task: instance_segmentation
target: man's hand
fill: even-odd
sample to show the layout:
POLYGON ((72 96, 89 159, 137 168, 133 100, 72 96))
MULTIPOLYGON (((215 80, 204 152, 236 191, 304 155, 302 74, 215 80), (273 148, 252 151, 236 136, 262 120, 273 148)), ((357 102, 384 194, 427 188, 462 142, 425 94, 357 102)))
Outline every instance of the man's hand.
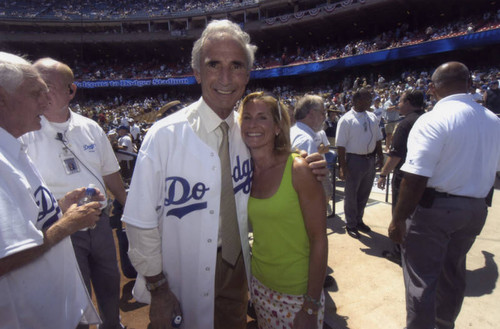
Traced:
MULTIPOLYGON (((86 188, 82 187, 69 192, 65 194, 65 196, 58 200, 59 207, 60 207, 63 213, 65 213, 72 204, 76 204, 85 196, 85 192, 86 188)), ((95 188, 96 192, 92 199, 94 201, 104 201, 106 197, 102 194, 98 188, 95 188)))
POLYGON ((67 209, 63 216, 58 222, 58 223, 66 228, 72 234, 82 229, 91 227, 95 226, 100 217, 101 211, 101 204, 94 201, 83 205, 78 206, 74 203, 67 209))
POLYGON ((94 227, 99 219, 99 216, 101 212, 99 202, 91 202, 78 207, 76 204, 72 204, 66 211, 61 218, 57 221, 44 232, 44 247, 47 249, 58 243, 63 239, 80 230, 85 228, 94 227))
POLYGON ((378 189, 379 188, 383 190, 385 189, 386 179, 386 177, 384 177, 380 176, 377 182, 378 189))
POLYGON ((300 151, 300 155, 307 161, 312 172, 316 177, 318 181, 322 181, 328 178, 329 170, 327 167, 327 163, 323 156, 322 155, 318 153, 314 153, 308 156, 306 151, 300 151))
POLYGON ((406 225, 405 221, 399 221, 395 222, 393 219, 390 224, 388 230, 388 234, 391 240, 396 243, 398 244, 402 244, 403 243, 406 232, 406 225))
POLYGON ((176 316, 182 314, 180 306, 178 300, 171 290, 169 288, 167 283, 151 293, 151 300, 149 316, 150 316, 151 328, 154 329, 168 329, 172 328, 172 319, 176 316))
POLYGON ((388 229, 389 236, 394 243, 402 244, 406 235, 406 221, 412 214, 415 210, 424 193, 428 181, 428 177, 418 175, 409 173, 405 173, 401 183, 397 203, 394 210, 391 222, 388 229))
POLYGON ((349 173, 348 172, 347 168, 340 167, 339 172, 339 179, 344 180, 348 179, 347 178, 349 173))

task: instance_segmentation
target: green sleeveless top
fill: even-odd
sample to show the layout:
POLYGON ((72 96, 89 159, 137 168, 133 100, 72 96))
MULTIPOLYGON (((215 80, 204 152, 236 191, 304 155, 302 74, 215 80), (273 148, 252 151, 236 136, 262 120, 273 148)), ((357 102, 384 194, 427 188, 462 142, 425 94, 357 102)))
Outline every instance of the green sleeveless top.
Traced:
POLYGON ((251 274, 267 287, 279 292, 294 295, 304 295, 307 291, 309 260, 309 242, 297 194, 292 184, 292 163, 297 154, 291 154, 288 159, 278 191, 271 198, 261 199, 250 197, 248 205, 248 216, 253 228, 254 240, 252 250, 251 274))

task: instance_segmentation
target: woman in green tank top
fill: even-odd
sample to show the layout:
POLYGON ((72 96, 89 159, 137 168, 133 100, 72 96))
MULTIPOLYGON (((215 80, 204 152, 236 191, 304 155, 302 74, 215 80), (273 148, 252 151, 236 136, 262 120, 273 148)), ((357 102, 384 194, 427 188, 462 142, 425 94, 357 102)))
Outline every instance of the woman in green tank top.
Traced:
POLYGON ((322 328, 324 313, 324 296, 322 291, 327 265, 326 204, 322 185, 316 179, 305 160, 290 152, 290 120, 287 112, 277 99, 262 92, 257 92, 246 96, 239 108, 242 138, 250 150, 253 162, 252 188, 248 208, 248 214, 253 230, 251 297, 255 307, 259 328, 322 328))

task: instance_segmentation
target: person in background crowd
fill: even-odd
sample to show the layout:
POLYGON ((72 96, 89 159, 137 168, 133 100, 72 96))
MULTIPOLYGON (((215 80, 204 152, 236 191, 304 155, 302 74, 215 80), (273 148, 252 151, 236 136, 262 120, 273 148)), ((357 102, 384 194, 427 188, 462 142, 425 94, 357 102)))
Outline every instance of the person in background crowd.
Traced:
POLYGON ((378 125, 379 122, 375 114, 369 111, 373 96, 368 88, 362 88, 353 94, 353 109, 340 118, 337 127, 336 143, 340 168, 339 178, 346 181, 345 186, 345 193, 344 210, 346 218, 346 231, 352 238, 360 239, 359 231, 366 233, 371 231, 370 227, 363 222, 364 209, 369 197, 375 177, 375 165, 382 166, 383 158, 381 143, 382 135, 378 125))
MULTIPOLYGON (((126 194, 116 158, 106 135, 100 126, 94 121, 71 111, 69 104, 76 94, 76 87, 72 70, 65 64, 50 58, 44 58, 34 62, 34 68, 39 72, 49 89, 48 97, 49 101, 48 106, 41 119, 41 129, 21 136, 21 140, 26 145, 28 154, 36 165, 47 185, 53 192, 56 198, 60 198, 73 189, 91 184, 100 188, 106 197, 108 189, 121 204, 125 204, 126 194)), ((117 264, 116 251, 108 216, 103 210, 95 228, 78 231, 72 234, 71 238, 78 264, 89 293, 91 293, 91 283, 96 295, 97 302, 103 322, 99 329, 115 329, 122 328, 119 317, 120 277, 117 264)), ((106 207, 108 203, 103 203, 102 209, 106 207)))
POLYGON ((371 111, 376 115, 379 120, 379 121, 383 123, 383 119, 382 117, 384 110, 382 105, 381 104, 381 100, 379 96, 377 95, 376 95, 373 100, 373 104, 370 108, 371 111))
MULTIPOLYGON (((309 155, 318 152, 321 154, 328 152, 329 143, 327 138, 321 136, 327 137, 322 129, 326 113, 322 96, 316 95, 306 95, 300 98, 296 105, 294 114, 296 122, 290 129, 290 134, 292 149, 305 150, 309 155)), ((328 215, 332 215, 332 208, 329 204, 333 194, 332 176, 329 174, 327 179, 323 181, 323 185, 327 202, 328 215)))
POLYGON ((385 79, 380 73, 378 76, 377 83, 377 87, 380 88, 384 87, 385 83, 385 79))
POLYGON ((480 90, 473 85, 470 88, 470 93, 474 101, 478 102, 479 104, 483 104, 484 102, 484 94, 477 91, 480 90))
POLYGON ((407 329, 452 329, 462 306, 466 283, 466 255, 481 231, 487 217, 487 204, 485 199, 494 183, 496 171, 500 170, 500 119, 493 113, 475 102, 469 94, 470 74, 467 66, 458 62, 448 62, 438 67, 433 74, 430 90, 438 102, 431 111, 422 115, 414 124, 408 138, 408 150, 405 163, 401 168, 405 173, 402 181, 397 204, 388 230, 389 236, 395 243, 402 244, 402 262, 406 293, 407 329))
POLYGON ((392 140, 392 136, 396 125, 400 118, 399 114, 397 110, 397 95, 396 91, 391 90, 390 94, 390 98, 384 104, 383 111, 383 117, 385 124, 385 131, 386 137, 385 139, 386 143, 385 147, 386 151, 390 150, 392 140))
POLYGON ((137 144, 139 141, 139 136, 141 132, 139 127, 133 118, 129 118, 128 122, 129 122, 130 135, 131 133, 133 140, 133 142, 137 144))
POLYGON ((340 112, 341 116, 342 115, 346 113, 346 109, 342 100, 340 96, 341 95, 337 95, 333 98, 333 102, 335 106, 340 112))
POLYGON ((384 112, 384 108, 381 103, 381 99, 379 95, 375 95, 372 106, 371 105, 370 110, 376 115, 379 120, 379 126, 382 133, 384 139, 386 138, 385 131, 385 121, 383 117, 384 112))
MULTIPOLYGON (((79 230, 94 226, 99 219, 100 207, 99 202, 92 202, 79 206, 75 205, 84 195, 85 188, 79 188, 64 195, 57 200, 44 183, 35 166, 30 160, 18 138, 25 133, 40 129, 40 117, 48 107, 47 86, 35 69, 25 59, 9 53, 0 52, 0 210, 0 294, 0 329, 25 328, 56 329, 75 328, 81 322, 96 324, 100 322, 81 277, 69 237, 73 233, 79 230)), ((93 200, 99 201, 105 199, 99 192, 93 200)))
POLYGON ((386 183, 387 175, 394 170, 394 174, 391 181, 392 185, 392 204, 393 210, 397 203, 399 188, 403 175, 403 173, 400 169, 404 162, 406 157, 408 135, 415 122, 424 112, 423 108, 424 104, 424 95, 422 91, 416 90, 408 90, 403 93, 397 106, 399 114, 405 118, 398 123, 395 130, 391 147, 388 158, 381 171, 377 184, 379 188, 384 189, 386 183))
POLYGON ((242 139, 250 150, 254 167, 250 200, 248 206, 248 216, 253 228, 252 269, 251 294, 260 328, 323 328, 324 306, 323 282, 326 272, 328 248, 326 234, 326 207, 322 186, 314 177, 306 161, 296 154, 290 154, 290 124, 287 112, 283 110, 278 100, 261 92, 249 94, 242 102, 239 110, 242 139))
POLYGON ((495 79, 490 84, 489 88, 484 94, 484 106, 489 109, 494 113, 498 115, 500 114, 500 96, 499 81, 495 79))
MULTIPOLYGON (((132 140, 132 136, 129 132, 129 127, 121 126, 117 128, 118 137, 116 149, 130 153, 136 153, 136 148, 132 140)), ((135 162, 135 156, 121 153, 118 152, 116 155, 118 161, 120 165, 120 170, 122 177, 125 182, 130 182, 134 168, 135 162)))
POLYGON ((324 121, 323 128, 329 141, 330 146, 331 145, 335 145, 335 138, 338 120, 339 120, 340 111, 339 111, 332 105, 328 108, 327 113, 327 119, 324 121))
MULTIPOLYGON (((392 212, 397 203, 400 185, 403 177, 403 173, 400 169, 405 161, 407 150, 407 142, 409 133, 415 122, 424 112, 424 95, 422 91, 418 90, 407 90, 401 95, 398 105, 399 114, 405 118, 397 124, 393 137, 391 148, 388 154, 387 160, 381 170, 377 184, 379 188, 384 189, 386 184, 387 176, 394 170, 391 182, 392 194, 392 212)), ((400 246, 396 244, 393 251, 384 251, 383 255, 390 260, 395 262, 401 264, 400 246)))
POLYGON ((290 134, 292 148, 295 148, 306 151, 310 154, 317 152, 321 141, 320 136, 316 133, 321 130, 325 119, 325 111, 323 99, 317 95, 306 95, 297 102, 294 113, 296 122, 294 126, 291 127, 290 134))

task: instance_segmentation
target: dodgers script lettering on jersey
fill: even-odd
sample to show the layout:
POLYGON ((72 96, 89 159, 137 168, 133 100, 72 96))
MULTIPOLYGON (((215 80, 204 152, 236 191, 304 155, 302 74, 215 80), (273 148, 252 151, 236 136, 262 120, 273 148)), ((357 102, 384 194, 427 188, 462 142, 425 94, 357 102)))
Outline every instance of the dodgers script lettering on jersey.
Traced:
POLYGON ((234 193, 237 194, 242 189, 244 194, 249 194, 251 186, 252 172, 251 160, 249 159, 245 160, 240 166, 240 158, 241 157, 237 156, 236 161, 236 165, 233 169, 233 173, 232 176, 235 183, 236 181, 236 185, 234 189, 234 193), (240 180, 243 180, 240 184, 240 180))
POLYGON ((39 186, 36 190, 34 194, 35 199, 37 204, 39 208, 39 212, 37 220, 37 228, 40 224, 44 230, 58 220, 60 211, 57 201, 53 196, 48 189, 43 186, 39 186))
POLYGON ((83 145, 83 147, 84 151, 95 152, 96 148, 96 144, 94 142, 93 144, 85 145, 83 145))
MULTIPOLYGON (((166 216, 174 216, 180 219, 191 212, 207 208, 207 203, 204 199, 205 194, 210 189, 204 182, 197 182, 193 183, 184 177, 174 176, 165 178, 165 193, 166 197, 164 201, 164 207, 171 207, 167 212, 166 216)), ((236 157, 236 165, 232 171, 233 185, 235 185, 234 192, 236 195, 240 190, 245 194, 250 193, 252 171, 250 159, 241 162, 239 156, 236 157)))
POLYGON ((209 189, 204 183, 200 182, 195 183, 192 188, 190 182, 186 179, 181 177, 173 176, 171 177, 167 177, 165 181, 166 187, 166 197, 164 203, 165 206, 175 205, 179 205, 179 207, 171 209, 167 212, 167 216, 175 216, 180 219, 191 212, 207 208, 207 202, 203 201, 183 206, 192 199, 197 200, 201 200, 209 189))

